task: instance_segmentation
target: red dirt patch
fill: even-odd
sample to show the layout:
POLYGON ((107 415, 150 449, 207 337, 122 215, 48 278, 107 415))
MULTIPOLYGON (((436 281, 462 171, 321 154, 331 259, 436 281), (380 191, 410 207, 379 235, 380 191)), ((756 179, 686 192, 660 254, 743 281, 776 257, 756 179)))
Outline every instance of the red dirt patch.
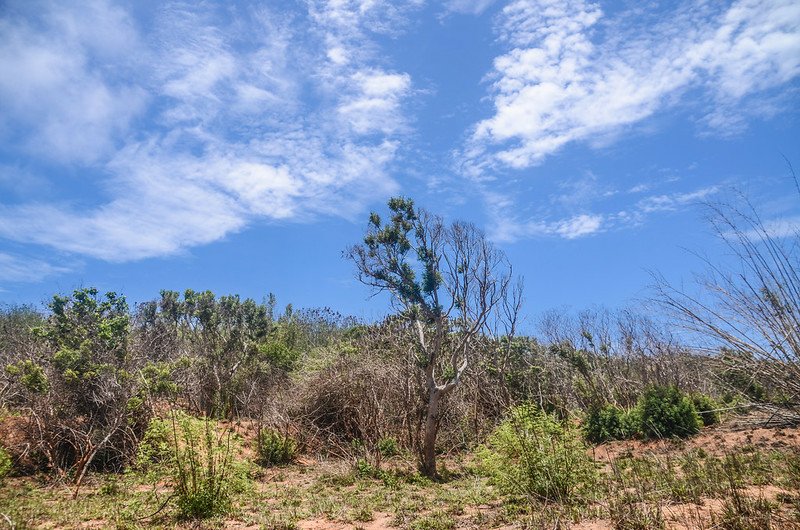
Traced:
POLYGON ((703 429, 700 434, 687 439, 677 440, 670 439, 645 441, 637 440, 614 441, 598 445, 591 450, 592 457, 601 462, 609 462, 623 456, 641 456, 651 454, 663 454, 672 453, 677 450, 686 452, 695 449, 702 449, 713 456, 723 456, 732 452, 740 452, 749 450, 791 450, 800 451, 800 427, 772 428, 754 427, 744 430, 732 430, 725 424, 703 429))

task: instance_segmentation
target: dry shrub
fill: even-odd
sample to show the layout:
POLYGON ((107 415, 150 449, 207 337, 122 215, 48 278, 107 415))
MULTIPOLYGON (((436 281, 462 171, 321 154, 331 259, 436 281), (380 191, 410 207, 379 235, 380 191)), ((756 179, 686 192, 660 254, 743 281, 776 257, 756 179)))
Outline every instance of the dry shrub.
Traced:
POLYGON ((30 353, 30 357, 4 367, 16 396, 16 411, 21 416, 15 427, 23 432, 16 450, 20 467, 51 468, 75 482, 75 496, 88 469, 120 470, 135 456, 136 448, 150 418, 150 409, 139 373, 144 361, 129 348, 129 313, 125 298, 109 292, 102 297, 95 288, 78 289, 69 296, 55 296, 49 306, 52 313, 32 333, 41 339, 42 349, 30 353))
MULTIPOLYGON (((354 451, 364 453, 356 456, 370 458, 379 463, 383 452, 379 448, 391 439, 399 449, 415 453, 420 452, 425 413, 425 388, 413 341, 408 337, 406 324, 396 319, 389 319, 381 324, 361 328, 349 342, 340 345, 338 354, 322 369, 311 374, 302 381, 299 391, 300 409, 290 414, 301 423, 304 433, 312 433, 316 441, 308 443, 336 454, 352 456, 354 451)), ((496 354, 506 350, 501 343, 483 337, 474 348, 474 362, 458 387, 444 398, 438 419, 439 423, 438 449, 447 452, 474 447, 483 442, 506 412, 509 404, 524 398, 520 392, 512 396, 497 365, 500 361, 496 354)))
POLYGON ((365 328, 350 344, 342 344, 340 353, 325 367, 307 377, 301 384, 298 410, 293 413, 306 431, 315 437, 318 445, 335 454, 351 456, 354 448, 365 451, 368 456, 380 460, 379 442, 392 437, 405 449, 413 449, 421 424, 419 386, 414 380, 401 341, 393 341, 400 336, 392 323, 365 328))

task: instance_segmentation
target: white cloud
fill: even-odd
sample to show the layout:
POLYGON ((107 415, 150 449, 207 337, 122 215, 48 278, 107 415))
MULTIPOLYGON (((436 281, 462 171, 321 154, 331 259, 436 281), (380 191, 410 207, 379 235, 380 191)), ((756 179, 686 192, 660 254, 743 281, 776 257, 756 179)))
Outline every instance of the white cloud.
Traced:
POLYGON ((405 121, 400 110, 400 101, 408 92, 410 88, 410 77, 406 74, 390 74, 379 70, 371 72, 360 71, 352 76, 352 80, 356 87, 350 99, 346 100, 338 107, 338 111, 342 118, 355 133, 366 134, 372 132, 380 132, 384 134, 392 134, 405 125, 405 121))
MULTIPOLYGON (((587 213, 604 207, 597 200, 609 198, 609 194, 597 192, 600 188, 591 177, 577 181, 578 189, 576 201, 562 201, 563 196, 559 195, 551 198, 551 203, 570 206, 569 210, 584 209, 583 213, 565 213, 555 208, 545 209, 528 219, 521 219, 511 212, 519 212, 510 196, 495 192, 483 190, 483 197, 490 215, 490 226, 489 233, 492 238, 499 241, 512 242, 522 239, 545 237, 560 237, 566 239, 575 239, 613 230, 641 225, 648 217, 656 214, 677 211, 697 205, 719 192, 719 187, 713 186, 702 188, 689 192, 676 192, 649 196, 639 200, 628 209, 618 209, 603 213, 587 213), (587 191, 580 191, 588 185, 587 191)), ((770 225, 777 234, 789 233, 792 228, 797 226, 794 219, 785 224, 770 225)), ((642 191, 648 189, 637 186, 642 191)))
POLYGON ((61 201, 0 205, 0 237, 112 261, 125 261, 172 254, 217 240, 247 227, 254 219, 303 221, 319 215, 356 216, 366 203, 398 189, 386 170, 397 155, 400 135, 409 129, 402 106, 412 87, 410 76, 376 66, 380 58, 370 25, 386 33, 397 31, 403 16, 420 2, 332 1, 311 3, 310 12, 283 17, 264 9, 226 8, 224 16, 212 5, 163 4, 154 15, 152 32, 143 34, 124 11, 99 1, 92 5, 102 18, 83 20, 84 8, 75 6, 26 11, 20 20, 0 20, 6 38, 0 45, 0 80, 12 74, 18 79, 0 83, 0 95, 10 95, 0 106, 14 110, 2 128, 13 131, 24 127, 27 140, 68 170, 90 164, 87 178, 93 178, 106 197, 90 197, 96 206, 61 201), (41 67, 25 58, 42 55, 41 67), (66 91, 66 102, 56 99, 58 91, 66 91))
POLYGON ((596 233, 600 230, 603 220, 602 216, 582 214, 559 222, 555 227, 555 233, 567 239, 572 239, 587 235, 596 233))
POLYGON ((612 135, 680 101, 684 92, 695 87, 704 90, 714 109, 705 121, 714 127, 739 126, 730 116, 745 98, 793 80, 800 72, 800 5, 791 0, 741 0, 719 13, 713 5, 689 3, 673 13, 662 14, 666 20, 644 28, 623 19, 604 20, 599 5, 585 1, 565 2, 558 0, 516 0, 504 8, 500 20, 500 39, 511 47, 507 53, 495 59, 491 80, 495 115, 478 123, 463 155, 468 159, 465 173, 477 177, 496 167, 524 168, 535 165, 567 144, 612 135))
POLYGON ((47 277, 68 271, 66 267, 55 266, 41 260, 12 255, 4 252, 0 252, 0 282, 33 282, 40 281, 47 277))
POLYGON ((481 14, 498 0, 447 0, 445 3, 445 7, 448 12, 457 13, 477 15, 481 14))
POLYGON ((559 237, 567 239, 574 239, 598 233, 605 229, 606 219, 601 215, 586 213, 577 214, 555 219, 550 216, 543 216, 535 219, 521 220, 514 214, 517 210, 514 206, 513 201, 509 196, 484 188, 482 194, 490 215, 489 236, 493 240, 501 242, 512 242, 522 239, 542 237, 559 237))
POLYGON ((699 203, 718 192, 718 187, 714 186, 700 189, 692 192, 656 195, 644 198, 637 203, 637 209, 645 214, 649 213, 665 211, 672 211, 685 206, 699 203))
POLYGON ((604 225, 606 220, 602 215, 592 214, 582 214, 571 217, 553 220, 538 220, 520 221, 503 216, 499 216, 493 219, 490 236, 494 240, 502 242, 512 242, 522 239, 553 236, 571 240, 599 233, 605 229, 604 225))
POLYGON ((127 133, 131 122, 143 111, 148 97, 143 89, 117 78, 118 72, 129 67, 127 51, 138 46, 132 21, 122 10, 98 1, 84 4, 81 8, 72 10, 56 3, 50 4, 40 17, 35 16, 43 7, 34 3, 17 3, 11 13, 18 11, 21 15, 0 19, 0 98, 3 106, 0 115, 0 140, 17 147, 30 154, 59 162, 84 164, 96 162, 113 150, 115 143, 127 133), (114 68, 107 66, 110 61, 118 64, 114 68))
POLYGON ((567 207, 580 207, 590 203, 599 199, 605 199, 616 195, 617 191, 600 182, 596 175, 588 171, 587 174, 577 179, 567 179, 558 184, 559 193, 551 197, 550 202, 567 207))

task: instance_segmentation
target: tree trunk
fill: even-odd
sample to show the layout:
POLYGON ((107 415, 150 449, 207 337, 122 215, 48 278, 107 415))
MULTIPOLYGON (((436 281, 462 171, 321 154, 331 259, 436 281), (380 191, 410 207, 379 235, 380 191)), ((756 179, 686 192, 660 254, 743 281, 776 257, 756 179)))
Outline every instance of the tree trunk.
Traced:
POLYGON ((430 478, 437 478, 436 453, 436 442, 439 426, 438 419, 440 402, 443 392, 438 388, 434 386, 429 392, 426 415, 424 439, 423 440, 422 468, 421 470, 424 475, 430 478))

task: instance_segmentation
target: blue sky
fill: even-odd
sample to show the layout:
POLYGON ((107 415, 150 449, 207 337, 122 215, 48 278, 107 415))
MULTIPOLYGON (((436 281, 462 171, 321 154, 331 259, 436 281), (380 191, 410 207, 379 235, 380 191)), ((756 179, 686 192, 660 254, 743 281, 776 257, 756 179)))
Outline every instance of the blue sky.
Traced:
POLYGON ((702 202, 724 200, 735 188, 748 194, 768 221, 791 227, 800 223, 800 203, 784 157, 800 168, 800 4, 793 0, 602 2, 535 0, 320 0, 268 2, 47 2, 6 0, 0 4, 0 302, 39 304, 54 293, 90 285, 125 293, 132 302, 154 298, 160 289, 205 289, 260 298, 273 291, 281 302, 303 307, 324 306, 371 319, 386 312, 386 303, 355 281, 352 266, 341 258, 342 249, 361 240, 369 210, 380 210, 388 197, 403 193, 434 212, 476 223, 508 254, 517 271, 525 276, 528 315, 553 307, 621 306, 646 295, 650 269, 676 282, 688 281, 701 264, 687 249, 721 261, 727 258, 703 220, 702 202))

